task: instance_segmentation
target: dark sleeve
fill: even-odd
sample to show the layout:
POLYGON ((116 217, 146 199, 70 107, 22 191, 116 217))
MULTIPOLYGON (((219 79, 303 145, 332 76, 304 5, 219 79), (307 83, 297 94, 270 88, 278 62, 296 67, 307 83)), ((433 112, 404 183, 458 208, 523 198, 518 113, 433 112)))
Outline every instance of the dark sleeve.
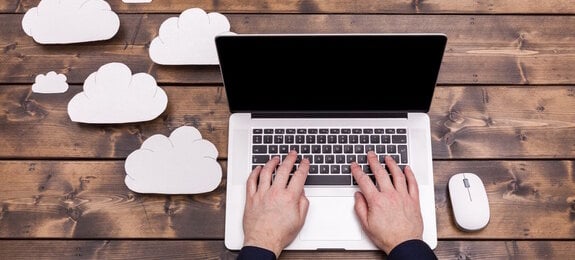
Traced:
POLYGON ((244 246, 240 251, 237 260, 276 260, 276 258, 275 254, 271 251, 266 249, 253 246, 244 246))
POLYGON ((431 260, 435 260, 438 258, 433 251, 424 241, 415 239, 417 240, 410 240, 403 242, 394 248, 392 250, 389 254, 387 258, 389 260, 401 260, 410 259, 427 260, 427 259, 431 260))

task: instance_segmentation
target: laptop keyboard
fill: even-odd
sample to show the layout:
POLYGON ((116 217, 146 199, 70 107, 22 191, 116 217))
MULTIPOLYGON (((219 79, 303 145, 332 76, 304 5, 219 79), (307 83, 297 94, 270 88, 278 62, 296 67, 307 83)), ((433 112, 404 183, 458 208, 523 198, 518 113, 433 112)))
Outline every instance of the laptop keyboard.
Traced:
POLYGON ((252 128, 252 169, 259 165, 263 165, 274 156, 279 156, 282 162, 290 150, 298 151, 298 158, 291 173, 294 173, 303 157, 310 160, 309 174, 306 180, 306 185, 356 185, 351 175, 350 163, 356 161, 367 174, 374 178, 367 161, 367 151, 374 151, 378 156, 379 161, 384 165, 384 155, 391 155, 402 169, 408 164, 407 139, 407 128, 252 128))

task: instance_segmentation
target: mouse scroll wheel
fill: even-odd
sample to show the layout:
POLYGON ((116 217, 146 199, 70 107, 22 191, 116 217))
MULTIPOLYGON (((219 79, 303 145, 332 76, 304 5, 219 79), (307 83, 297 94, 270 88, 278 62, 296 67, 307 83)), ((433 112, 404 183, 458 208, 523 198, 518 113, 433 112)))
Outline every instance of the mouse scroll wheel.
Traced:
POLYGON ((463 178, 464 186, 467 188, 471 187, 470 186, 469 181, 466 177, 464 180, 463 178))

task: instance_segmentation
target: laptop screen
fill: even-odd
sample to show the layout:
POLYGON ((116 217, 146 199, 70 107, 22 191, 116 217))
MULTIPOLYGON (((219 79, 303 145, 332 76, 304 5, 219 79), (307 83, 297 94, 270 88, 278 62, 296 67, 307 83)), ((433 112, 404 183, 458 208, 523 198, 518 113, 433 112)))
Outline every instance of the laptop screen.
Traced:
POLYGON ((305 35, 228 35, 215 37, 221 71, 231 112, 349 112, 428 112, 431 103, 447 39, 444 34, 350 34, 338 35, 309 34, 305 35))

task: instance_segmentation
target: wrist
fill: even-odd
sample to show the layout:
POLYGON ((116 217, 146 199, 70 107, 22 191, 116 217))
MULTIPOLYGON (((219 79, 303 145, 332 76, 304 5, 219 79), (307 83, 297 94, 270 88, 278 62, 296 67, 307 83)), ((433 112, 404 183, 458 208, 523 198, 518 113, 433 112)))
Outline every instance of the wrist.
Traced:
POLYGON ((276 257, 277 259, 281 253, 283 249, 283 248, 276 243, 273 243, 273 241, 250 240, 249 240, 245 240, 244 242, 244 246, 250 246, 262 248, 270 251, 274 253, 276 257))

